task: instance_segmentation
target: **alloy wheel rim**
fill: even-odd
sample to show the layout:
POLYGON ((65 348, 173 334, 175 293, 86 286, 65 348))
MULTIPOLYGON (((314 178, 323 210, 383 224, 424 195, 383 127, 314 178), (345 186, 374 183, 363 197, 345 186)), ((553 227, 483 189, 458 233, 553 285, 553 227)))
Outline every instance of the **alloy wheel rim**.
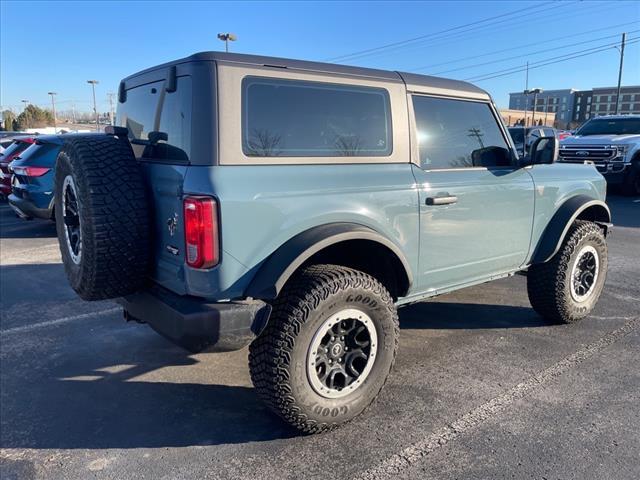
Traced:
POLYGON ((577 302, 583 302, 592 294, 599 275, 599 256, 597 251, 592 245, 587 245, 582 248, 577 256, 572 269, 571 276, 571 296, 577 302))
POLYGON ((320 327, 316 332, 310 345, 307 356, 307 376, 314 391, 325 398, 339 398, 348 395, 357 389, 368 377, 373 367, 378 348, 378 340, 375 326, 368 314, 356 309, 344 309, 330 316, 320 327))
POLYGON ((72 175, 67 175, 63 181, 62 196, 62 210, 66 243, 67 249, 72 260, 75 264, 79 264, 82 256, 82 238, 79 211, 79 204, 74 181, 72 175))

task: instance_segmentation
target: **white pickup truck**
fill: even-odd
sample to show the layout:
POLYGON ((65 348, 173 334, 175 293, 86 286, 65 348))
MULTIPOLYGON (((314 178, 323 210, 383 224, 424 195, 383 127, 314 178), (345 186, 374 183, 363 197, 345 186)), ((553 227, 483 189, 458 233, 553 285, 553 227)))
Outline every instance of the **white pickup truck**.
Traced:
POLYGON ((640 115, 619 115, 615 116, 601 116, 592 118, 579 129, 574 136, 568 137, 561 141, 559 156, 559 162, 577 163, 593 162, 598 170, 606 179, 609 185, 616 185, 621 187, 623 193, 630 195, 640 195, 640 115))

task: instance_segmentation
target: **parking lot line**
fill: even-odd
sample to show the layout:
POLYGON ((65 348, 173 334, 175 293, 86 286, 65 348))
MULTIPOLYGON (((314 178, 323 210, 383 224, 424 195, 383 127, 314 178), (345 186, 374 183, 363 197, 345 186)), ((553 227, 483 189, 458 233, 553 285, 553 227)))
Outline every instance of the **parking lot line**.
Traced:
POLYGON ((46 327, 58 325, 92 317, 101 316, 121 311, 121 307, 112 308, 96 312, 87 313, 73 316, 65 317, 58 319, 42 322, 34 324, 11 328, 4 330, 0 330, 0 334, 4 336, 14 334, 27 332, 46 327))
POLYGON ((59 257, 59 251, 58 249, 59 245, 56 241, 56 243, 47 244, 32 248, 22 250, 18 253, 0 257, 0 261, 2 265, 19 264, 31 263, 35 261, 44 261, 42 260, 50 261, 57 260, 56 254, 59 257), (52 252, 50 249, 56 249, 52 252), (40 258, 44 256, 46 258, 40 258))
POLYGON ((536 374, 460 417, 448 425, 435 431, 420 441, 405 448, 399 453, 392 455, 376 466, 364 472, 356 478, 360 480, 374 480, 390 478, 409 468, 421 459, 466 432, 480 425, 501 412, 517 400, 530 395, 537 389, 588 359, 627 335, 637 328, 640 323, 640 317, 636 317, 619 328, 606 334, 598 340, 586 346, 549 367, 536 374))

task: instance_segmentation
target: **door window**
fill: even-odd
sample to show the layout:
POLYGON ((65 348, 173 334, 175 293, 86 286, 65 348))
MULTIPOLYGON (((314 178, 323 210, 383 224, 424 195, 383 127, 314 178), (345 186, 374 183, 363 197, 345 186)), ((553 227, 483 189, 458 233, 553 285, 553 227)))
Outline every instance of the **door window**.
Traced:
POLYGON ((512 162, 511 151, 493 114, 488 103, 421 96, 413 96, 413 102, 421 167, 426 170, 478 167, 491 167, 510 166, 512 162))

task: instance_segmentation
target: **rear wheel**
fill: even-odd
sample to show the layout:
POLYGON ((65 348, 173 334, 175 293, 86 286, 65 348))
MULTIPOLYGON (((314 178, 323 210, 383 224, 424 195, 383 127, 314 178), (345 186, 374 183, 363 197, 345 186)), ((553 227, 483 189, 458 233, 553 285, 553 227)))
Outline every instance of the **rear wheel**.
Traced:
POLYGON ((569 231, 559 251, 548 262, 530 267, 527 277, 527 286, 530 302, 535 311, 551 321, 569 323, 577 321, 585 317, 593 310, 603 289, 606 278, 608 261, 606 240, 601 228, 593 222, 576 221, 569 231))
POLYGON ((318 265, 306 268, 287 284, 276 302, 268 325, 263 333, 251 344, 249 358, 251 377, 259 395, 272 410, 298 429, 311 433, 329 430, 359 415, 376 397, 386 381, 395 359, 399 334, 397 313, 391 296, 377 280, 362 272, 335 265, 318 265))

